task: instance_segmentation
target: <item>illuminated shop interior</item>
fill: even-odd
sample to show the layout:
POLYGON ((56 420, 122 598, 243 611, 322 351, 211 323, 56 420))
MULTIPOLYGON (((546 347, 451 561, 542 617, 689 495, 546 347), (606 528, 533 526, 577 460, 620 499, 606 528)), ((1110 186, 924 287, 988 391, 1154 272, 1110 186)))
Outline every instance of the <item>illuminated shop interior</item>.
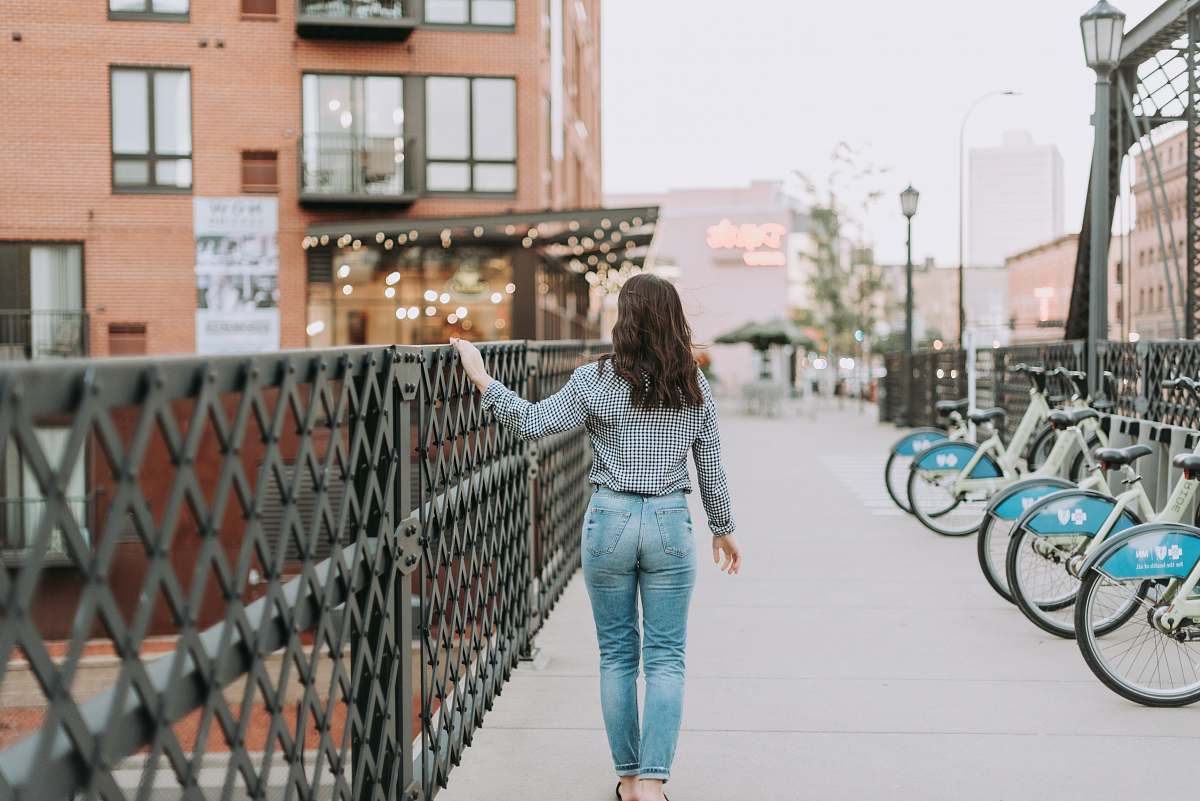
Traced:
POLYGON ((307 332, 310 347, 370 344, 433 344, 457 335, 479 340, 524 339, 579 339, 599 336, 602 298, 642 270, 653 239, 658 212, 656 206, 430 219, 403 219, 321 225, 311 228, 303 240, 308 270, 307 332))

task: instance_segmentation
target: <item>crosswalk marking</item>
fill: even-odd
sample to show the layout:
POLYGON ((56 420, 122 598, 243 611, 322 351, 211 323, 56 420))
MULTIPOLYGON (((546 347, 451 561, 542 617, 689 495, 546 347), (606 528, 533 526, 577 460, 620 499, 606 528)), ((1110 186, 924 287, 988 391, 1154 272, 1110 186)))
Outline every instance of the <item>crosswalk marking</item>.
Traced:
POLYGON ((828 471, 832 475, 851 492, 857 504, 876 517, 904 517, 908 515, 894 503, 887 491, 884 481, 884 468, 886 461, 886 453, 882 456, 872 455, 827 455, 823 459, 828 471))

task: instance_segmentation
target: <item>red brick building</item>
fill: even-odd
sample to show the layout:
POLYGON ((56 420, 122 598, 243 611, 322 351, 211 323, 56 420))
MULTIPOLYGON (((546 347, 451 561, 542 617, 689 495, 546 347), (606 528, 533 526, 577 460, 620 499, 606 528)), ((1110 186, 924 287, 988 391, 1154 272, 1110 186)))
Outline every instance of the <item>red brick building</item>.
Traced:
MULTIPOLYGON (((483 339, 595 337, 600 316, 592 291, 639 268, 653 236, 656 209, 603 210, 600 203, 599 0, 84 0, 48 7, 31 0, 10 0, 0 45, 0 91, 8 102, 0 134, 0 360, 83 355, 213 353, 346 344, 444 342, 451 332, 483 339)), ((11 442, 0 454, 0 562, 18 564, 43 513, 42 490, 22 464, 26 456, 11 442)), ((63 483, 84 530, 99 532, 109 511, 111 472, 94 441, 63 483)), ((82 583, 66 563, 61 535, 52 531, 46 576, 37 611, 47 637, 63 636, 82 583)), ((110 576, 131 609, 146 561, 133 529, 124 533, 110 576)), ((157 436, 142 464, 143 490, 151 508, 165 497, 155 466, 169 463, 168 451, 157 436)), ((51 420, 36 431, 47 459, 63 452, 70 429, 51 420)), ((194 521, 182 520, 172 553, 183 572, 199 539, 194 521)), ((232 554, 240 538, 240 523, 222 529, 232 554)), ((170 617, 162 607, 151 630, 170 633, 170 617)), ((117 424, 128 429, 138 410, 128 409, 117 424)))
MULTIPOLYGON (((0 149, 0 357, 28 355, 196 352, 198 306, 218 291, 198 275, 196 199, 250 198, 248 207, 263 212, 265 234, 277 229, 277 270, 226 289, 235 303, 277 308, 278 347, 305 347, 311 296, 344 290, 337 279, 308 269, 307 236, 314 229, 333 230, 364 220, 385 220, 400 230, 405 219, 500 215, 600 205, 599 0, 80 0, 47 8, 32 0, 6 2, 0 86, 7 100, 0 149)), ((367 341, 347 333, 359 319, 332 323, 313 343, 367 341)), ((439 329, 395 336, 395 341, 416 341, 442 335, 445 321, 439 329)), ((490 337, 524 334, 511 329, 488 331, 490 337)), ((572 279, 586 294, 582 273, 572 279)), ((510 235, 523 240, 527 225, 510 235)))

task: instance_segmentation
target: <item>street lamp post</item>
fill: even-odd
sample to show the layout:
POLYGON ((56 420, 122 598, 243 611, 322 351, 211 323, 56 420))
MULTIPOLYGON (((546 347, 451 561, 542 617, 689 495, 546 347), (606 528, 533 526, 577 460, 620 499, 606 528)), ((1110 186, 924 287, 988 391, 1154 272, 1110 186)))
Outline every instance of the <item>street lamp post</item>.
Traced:
POLYGON ((919 195, 918 191, 910 185, 900 193, 901 209, 907 221, 906 291, 905 298, 905 353, 909 355, 913 354, 913 291, 912 274, 913 270, 912 253, 912 219, 917 210, 919 195))
POLYGON ((1108 204, 1111 74, 1119 64, 1124 30, 1125 15, 1105 0, 1100 1, 1080 18, 1086 63, 1095 73, 1094 145, 1091 184, 1090 213, 1089 312, 1087 342, 1087 357, 1089 388, 1093 398, 1100 397, 1104 389, 1098 343, 1107 337, 1108 250, 1111 227, 1108 204))
POLYGON ((958 249, 958 339, 960 347, 963 347, 966 323, 965 300, 964 204, 965 162, 965 132, 968 120, 974 111, 983 101, 995 96, 1015 96, 1020 94, 1013 90, 996 90, 984 94, 976 98, 969 106, 964 114, 960 125, 959 146, 959 169, 958 249))

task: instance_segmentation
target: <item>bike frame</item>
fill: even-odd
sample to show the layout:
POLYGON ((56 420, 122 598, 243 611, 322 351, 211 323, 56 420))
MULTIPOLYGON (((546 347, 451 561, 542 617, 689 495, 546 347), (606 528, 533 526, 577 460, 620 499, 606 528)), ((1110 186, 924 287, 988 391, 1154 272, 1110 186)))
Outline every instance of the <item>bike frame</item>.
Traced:
MULTIPOLYGON (((981 444, 961 471, 952 489, 957 494, 976 492, 993 493, 1000 487, 1015 480, 1019 472, 1022 455, 1037 428, 1049 415, 1050 407, 1044 394, 1035 387, 1030 389, 1030 402, 1008 446, 1004 446, 997 431, 981 444), (991 456, 1000 468, 1003 475, 998 477, 972 479, 967 477, 985 455, 991 456)), ((1055 443, 1046 461, 1034 475, 1059 475, 1076 444, 1070 436, 1061 436, 1062 431, 1055 439, 1055 443)), ((1095 419, 1088 419, 1075 429, 1083 452, 1087 454, 1086 438, 1079 429, 1083 428, 1090 432, 1099 426, 1095 419)))
MULTIPOLYGON (((1183 517, 1200 486, 1200 480, 1181 478, 1174 487, 1163 509, 1159 511, 1155 509, 1140 479, 1131 466, 1127 465, 1121 469, 1131 487, 1114 497, 1114 506, 1094 536, 1054 537, 1038 537, 1054 541, 1057 545, 1070 545, 1071 556, 1079 555, 1088 558, 1104 543, 1126 510, 1133 508, 1145 523, 1183 523, 1183 517)), ((1180 586, 1191 590, 1200 579, 1200 561, 1180 586)), ((1099 486, 1091 487, 1080 486, 1079 489, 1094 489, 1113 498, 1106 480, 1101 477, 1099 486)), ((1191 610, 1182 614, 1200 616, 1200 598, 1192 602, 1185 601, 1191 610)), ((1200 443, 1194 452, 1200 453, 1200 443)))

